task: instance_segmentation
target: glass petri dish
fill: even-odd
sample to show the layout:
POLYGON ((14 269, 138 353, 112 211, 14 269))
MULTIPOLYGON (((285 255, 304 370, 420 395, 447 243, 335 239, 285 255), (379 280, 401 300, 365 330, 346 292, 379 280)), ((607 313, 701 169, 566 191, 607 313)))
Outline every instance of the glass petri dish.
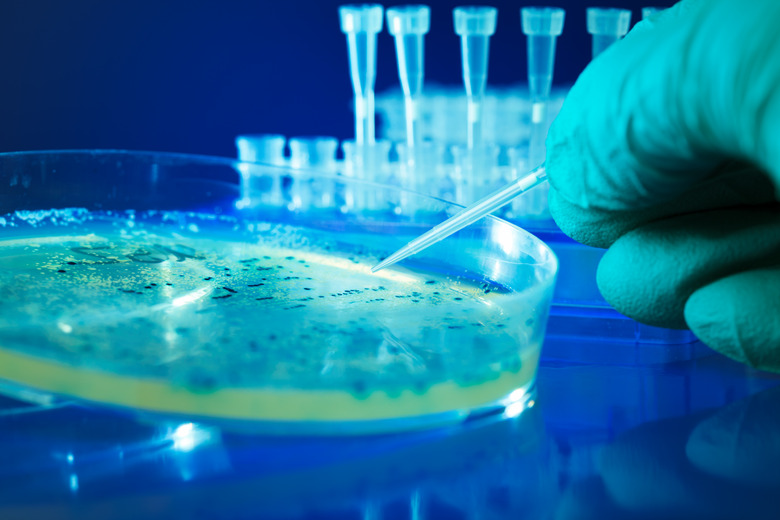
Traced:
POLYGON ((0 154, 0 181, 6 186, 0 202, 0 389, 15 397, 63 396, 96 405, 278 434, 364 434, 438 426, 493 412, 518 413, 533 395, 534 381, 557 268, 557 259, 542 241, 506 222, 490 217, 392 268, 372 274, 369 267, 459 208, 444 201, 359 180, 211 157, 120 151, 58 151, 0 154))

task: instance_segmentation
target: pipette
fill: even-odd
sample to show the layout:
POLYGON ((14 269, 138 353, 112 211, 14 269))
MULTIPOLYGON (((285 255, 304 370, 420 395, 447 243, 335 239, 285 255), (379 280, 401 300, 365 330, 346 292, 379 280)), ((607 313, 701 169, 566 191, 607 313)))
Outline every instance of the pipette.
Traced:
POLYGON ((416 102, 422 90, 424 71, 424 35, 429 31, 430 23, 430 7, 423 5, 410 5, 387 9, 387 22, 388 30, 395 39, 399 76, 404 96, 405 106, 407 144, 411 149, 420 136, 416 126, 417 120, 416 102))
POLYGON ((456 7, 453 11, 455 32, 461 37, 461 48, 463 79, 467 95, 468 127, 468 150, 475 150, 481 146, 482 103, 487 81, 489 46, 490 36, 495 33, 497 18, 497 9, 492 7, 467 6, 469 7, 456 7))
POLYGON ((565 12, 562 8, 548 7, 526 7, 521 9, 521 19, 522 31, 527 37, 528 73, 530 96, 532 105, 531 116, 531 132, 529 148, 529 165, 532 169, 544 161, 545 151, 544 143, 546 134, 547 105, 552 84, 556 44, 557 37, 562 33, 564 24, 565 12))
POLYGON ((474 203, 412 241, 374 266, 371 272, 376 272, 402 260, 436 243, 507 204, 514 198, 536 186, 546 180, 547 176, 545 168, 541 165, 526 175, 514 180, 498 190, 474 203))
POLYGON ((376 52, 377 34, 382 30, 383 20, 383 6, 376 4, 363 4, 361 5, 344 5, 339 8, 341 30, 346 34, 347 38, 350 67, 350 73, 355 96, 355 140, 359 146, 375 144, 375 136, 374 86, 376 71, 376 52))
POLYGON ((611 45, 620 39, 628 32, 631 18, 631 10, 612 8, 600 8, 592 7, 587 9, 587 30, 592 36, 592 59, 594 59, 611 45))

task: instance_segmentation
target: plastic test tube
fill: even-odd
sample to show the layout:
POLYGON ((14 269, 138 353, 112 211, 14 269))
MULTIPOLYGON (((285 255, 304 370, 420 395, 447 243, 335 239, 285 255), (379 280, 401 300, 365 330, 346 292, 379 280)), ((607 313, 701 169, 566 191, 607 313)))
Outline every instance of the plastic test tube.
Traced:
POLYGON ((375 140, 374 86, 376 71, 376 64, 377 34, 382 30, 383 20, 383 6, 376 4, 364 4, 360 5, 344 5, 339 8, 341 30, 346 34, 347 38, 351 78, 355 95, 355 117, 356 123, 355 138, 357 145, 372 145, 375 140))
POLYGON ((416 102, 422 90, 424 73, 424 35, 430 30, 430 7, 423 5, 410 5, 391 8, 387 9, 387 24, 388 30, 395 39, 399 76, 404 96, 405 108, 407 145, 412 148, 419 137, 417 126, 416 102))
POLYGON ((470 151, 479 148, 481 144, 482 104, 487 81, 489 46, 489 37, 495 33, 497 18, 497 9, 493 7, 470 6, 468 7, 456 7, 453 12, 455 33, 461 37, 461 50, 463 78, 467 95, 468 131, 468 147, 470 151))
MULTIPOLYGON (((290 167, 295 169, 312 170, 334 176, 337 170, 336 155, 338 140, 332 137, 316 136, 318 137, 294 137, 289 140, 290 155, 290 167)), ((291 195, 293 208, 305 208, 311 205, 328 208, 333 206, 335 187, 334 183, 323 178, 312 178, 304 180, 299 176, 292 176, 291 195)))
POLYGON ((286 140, 284 136, 275 134, 255 134, 253 135, 240 135, 236 137, 235 143, 237 148, 239 160, 252 163, 260 163, 276 165, 285 165, 284 151, 286 140))
POLYGON ((338 141, 335 137, 319 136, 313 137, 294 137, 289 140, 289 144, 291 153, 290 164, 291 168, 306 169, 315 169, 321 172, 333 175, 337 171, 336 157, 336 153, 338 145, 338 141))
POLYGON ((242 180, 242 197, 237 203, 238 208, 247 206, 252 203, 252 196, 257 196, 261 193, 266 194, 274 204, 280 204, 284 197, 283 188, 284 179, 281 173, 269 175, 254 175, 259 169, 246 163, 258 163, 266 165, 281 166, 286 164, 284 153, 286 138, 282 135, 270 134, 237 135, 235 142, 238 153, 238 158, 241 162, 238 167, 242 180), (270 180, 270 185, 262 184, 270 180))
POLYGON ((625 9, 592 7, 587 9, 587 30, 592 36, 592 59, 594 59, 602 52, 625 35, 628 32, 631 19, 631 11, 625 9))
POLYGON ((562 8, 548 7, 527 7, 521 9, 521 20, 522 30, 527 38, 528 70, 528 80, 532 106, 531 115, 531 134, 529 146, 529 167, 534 168, 544 162, 545 150, 544 143, 547 127, 547 105, 552 85, 556 44, 557 37, 563 32, 565 12, 562 8))

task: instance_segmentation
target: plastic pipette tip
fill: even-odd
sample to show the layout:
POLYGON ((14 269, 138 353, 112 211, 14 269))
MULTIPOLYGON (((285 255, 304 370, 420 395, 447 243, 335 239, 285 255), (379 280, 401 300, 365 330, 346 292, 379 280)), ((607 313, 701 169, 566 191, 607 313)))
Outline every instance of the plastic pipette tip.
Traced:
POLYGON ((370 272, 375 273, 381 270, 402 260, 408 256, 405 250, 399 250, 372 267, 370 272))
MULTIPOLYGON (((525 7, 520 10, 522 31, 527 37, 529 87, 532 101, 536 103, 548 99, 552 83, 554 64, 556 40, 563 31, 565 12, 562 8, 550 7, 525 7)), ((534 106, 540 112, 533 115, 532 121, 541 122, 544 110, 534 106)))
POLYGON ((395 40, 398 63, 399 76, 405 96, 416 96, 421 91, 424 71, 423 62, 423 37, 430 29, 430 7, 423 5, 411 5, 389 8, 386 14, 388 30, 395 40))
POLYGON ((351 82, 355 93, 355 138, 360 145, 371 145, 375 142, 374 103, 374 86, 376 71, 377 34, 382 30, 384 15, 384 8, 378 4, 357 4, 339 6, 340 23, 341 29, 347 38, 351 82))
POLYGON ((481 101, 486 88, 487 81, 489 46, 489 40, 496 30, 497 14, 497 9, 493 7, 477 6, 456 7, 453 11, 454 28, 461 40, 461 52, 463 79, 468 101, 467 113, 468 135, 468 143, 469 149, 475 149, 481 146, 481 126, 482 112, 481 101))

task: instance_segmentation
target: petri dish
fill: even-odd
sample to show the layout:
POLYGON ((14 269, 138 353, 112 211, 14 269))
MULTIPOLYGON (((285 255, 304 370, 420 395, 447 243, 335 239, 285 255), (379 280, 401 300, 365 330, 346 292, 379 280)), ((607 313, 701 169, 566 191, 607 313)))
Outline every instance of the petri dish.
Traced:
POLYGON ((358 180, 220 158, 170 154, 92 150, 0 154, 0 180, 6 187, 0 201, 0 389, 13 397, 54 396, 142 415, 152 414, 277 434, 351 435, 433 427, 509 409, 516 414, 533 395, 534 381, 558 263, 545 244, 519 228, 495 218, 486 219, 393 268, 372 275, 370 266, 459 208, 445 201, 358 180))

